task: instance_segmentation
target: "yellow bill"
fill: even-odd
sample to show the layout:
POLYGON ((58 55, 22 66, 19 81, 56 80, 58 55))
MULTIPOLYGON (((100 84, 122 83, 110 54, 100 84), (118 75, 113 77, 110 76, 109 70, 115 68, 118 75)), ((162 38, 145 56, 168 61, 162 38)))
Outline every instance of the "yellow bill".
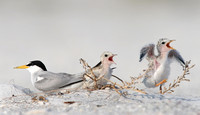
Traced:
POLYGON ((14 67, 14 69, 25 69, 29 68, 29 66, 23 65, 22 66, 14 67))

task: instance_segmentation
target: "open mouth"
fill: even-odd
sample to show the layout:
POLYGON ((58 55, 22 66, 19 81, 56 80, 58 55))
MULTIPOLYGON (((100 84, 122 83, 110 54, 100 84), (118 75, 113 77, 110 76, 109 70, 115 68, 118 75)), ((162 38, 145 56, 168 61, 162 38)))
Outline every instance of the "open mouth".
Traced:
POLYGON ((114 56, 112 56, 108 58, 108 60, 114 62, 113 59, 114 56))
POLYGON ((114 54, 108 58, 108 60, 115 63, 113 60, 113 57, 117 55, 118 54, 114 54))
POLYGON ((170 40, 166 45, 168 48, 173 49, 174 49, 174 48, 170 46, 170 43, 176 40, 170 40))

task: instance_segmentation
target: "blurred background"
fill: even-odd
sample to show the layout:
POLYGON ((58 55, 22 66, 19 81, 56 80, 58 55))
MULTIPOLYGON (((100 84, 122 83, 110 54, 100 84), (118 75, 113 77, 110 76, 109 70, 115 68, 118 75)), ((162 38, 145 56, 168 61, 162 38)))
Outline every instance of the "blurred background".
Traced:
MULTIPOLYGON (((138 76, 147 66, 147 61, 145 60, 139 64, 139 53, 141 48, 145 45, 151 43, 157 43, 159 38, 177 39, 171 45, 179 51, 185 60, 192 60, 192 64, 196 64, 195 68, 191 70, 191 74, 187 76, 192 82, 183 82, 179 87, 175 89, 175 94, 182 95, 189 95, 200 96, 200 82, 199 78, 200 50, 200 1, 198 0, 113 0, 0 0, 0 83, 14 83, 35 91, 37 90, 31 85, 30 74, 27 70, 15 70, 13 67, 26 64, 33 60, 41 60, 46 66, 49 71, 56 72, 78 73, 84 71, 79 62, 80 57, 84 59, 92 66, 96 65, 100 60, 100 55, 105 51, 110 51, 119 55, 114 58, 117 65, 112 65, 118 68, 113 73, 124 80, 129 81, 131 76, 138 76)), ((176 79, 178 75, 182 75, 182 68, 179 63, 173 63, 169 81, 176 79)), ((158 92, 158 88, 153 89, 158 92)))

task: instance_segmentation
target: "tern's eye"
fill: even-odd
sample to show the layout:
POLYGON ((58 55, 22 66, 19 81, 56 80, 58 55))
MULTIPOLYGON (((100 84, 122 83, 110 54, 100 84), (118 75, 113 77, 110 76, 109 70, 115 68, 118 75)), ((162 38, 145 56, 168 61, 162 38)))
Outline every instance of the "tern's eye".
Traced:
POLYGON ((105 57, 108 57, 107 53, 106 55, 105 53, 105 57))
POLYGON ((162 42, 162 44, 165 44, 165 42, 162 42))

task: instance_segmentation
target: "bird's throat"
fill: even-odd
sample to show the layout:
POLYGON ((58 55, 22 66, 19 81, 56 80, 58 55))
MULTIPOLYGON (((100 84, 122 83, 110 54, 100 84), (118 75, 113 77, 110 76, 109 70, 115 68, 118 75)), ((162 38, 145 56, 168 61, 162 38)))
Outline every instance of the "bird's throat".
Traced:
POLYGON ((108 61, 103 61, 102 65, 103 63, 103 71, 106 73, 109 69, 111 65, 112 64, 108 63, 108 61))

